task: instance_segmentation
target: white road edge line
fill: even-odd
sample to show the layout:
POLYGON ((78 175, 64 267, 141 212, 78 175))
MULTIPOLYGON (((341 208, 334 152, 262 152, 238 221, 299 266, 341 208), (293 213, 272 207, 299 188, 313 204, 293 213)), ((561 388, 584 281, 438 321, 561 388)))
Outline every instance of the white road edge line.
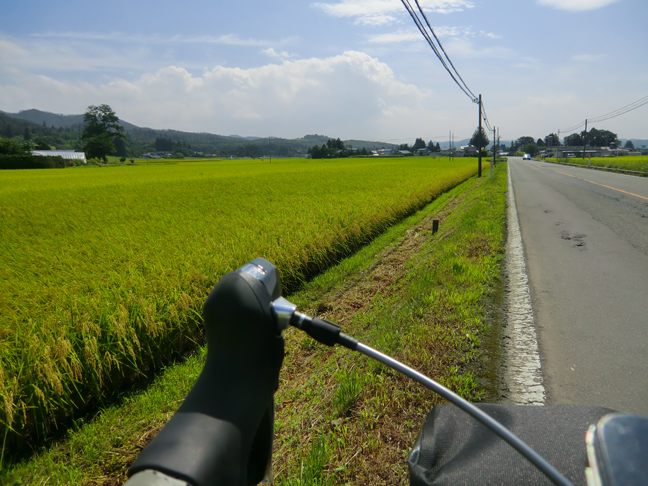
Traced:
POLYGON ((506 269, 508 276, 507 309, 506 326, 504 330, 505 350, 505 363, 504 382, 507 389, 504 393, 508 401, 518 404, 533 405, 544 405, 546 396, 544 387, 528 279, 525 262, 524 251, 511 176, 510 160, 507 167, 508 177, 508 189, 507 193, 508 205, 507 215, 508 223, 508 234, 506 246, 506 269))

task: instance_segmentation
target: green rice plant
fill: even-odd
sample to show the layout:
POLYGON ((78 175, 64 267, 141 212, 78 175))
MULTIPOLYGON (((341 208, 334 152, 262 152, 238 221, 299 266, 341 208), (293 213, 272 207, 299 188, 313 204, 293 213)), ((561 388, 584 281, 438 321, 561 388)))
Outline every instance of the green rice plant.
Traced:
POLYGON ((648 156, 643 155, 641 156, 603 157, 581 158, 576 157, 557 159, 547 159, 551 161, 572 165, 601 167, 605 168, 618 169, 642 172, 648 172, 648 156))
POLYGON ((294 289, 310 276, 370 241, 377 235, 476 172, 476 160, 409 158, 405 159, 272 160, 212 161, 142 165, 124 165, 55 171, 0 171, 0 434, 3 438, 2 455, 39 443, 49 432, 106 402, 136 381, 149 377, 165 364, 181 356, 202 340, 201 307, 205 297, 222 275, 259 255, 277 264, 285 289, 294 289))
MULTIPOLYGON (((506 206, 506 165, 496 168, 493 180, 472 178, 444 194, 422 210, 393 226, 341 263, 314 278, 288 298, 307 314, 334 313, 325 317, 343 325, 344 332, 397 358, 473 400, 483 397, 485 354, 481 354, 492 338, 488 328, 493 324, 485 319, 485 295, 493 291, 490 287, 498 278, 504 238, 506 206), (396 256, 404 273, 392 273, 389 288, 374 273, 385 276, 380 267, 396 256), (346 304, 368 294, 366 285, 378 285, 363 304, 350 312, 346 304), (441 218, 440 232, 433 236, 427 231, 429 218, 441 218), (475 221, 474 212, 482 215, 475 221)), ((277 484, 301 484, 309 475, 326 484, 405 484, 408 478, 405 457, 428 411, 440 399, 427 389, 384 368, 373 370, 372 361, 341 347, 327 348, 292 328, 286 331, 286 353, 276 397, 274 468, 277 484), (362 378, 364 390, 346 415, 335 417, 331 407, 343 368, 362 378), (317 440, 325 436, 324 455, 317 440), (322 471, 317 476, 306 471, 322 471)), ((181 403, 203 366, 205 351, 180 365, 170 367, 140 394, 131 394, 121 406, 113 405, 37 456, 0 473, 1 484, 121 484, 137 451, 181 403)))

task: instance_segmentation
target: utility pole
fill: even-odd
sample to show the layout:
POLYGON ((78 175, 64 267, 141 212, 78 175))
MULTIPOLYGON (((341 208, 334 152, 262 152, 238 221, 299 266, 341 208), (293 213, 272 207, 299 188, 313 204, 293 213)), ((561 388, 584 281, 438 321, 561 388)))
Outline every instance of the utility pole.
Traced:
POLYGON ((497 150, 499 151, 501 146, 500 145, 500 138, 499 129, 498 127, 497 134, 497 150))
POLYGON ((583 161, 585 158, 586 143, 587 131, 587 125, 588 121, 586 118, 585 123, 585 129, 583 139, 583 161))
POLYGON ((491 181, 493 177, 493 168, 495 164, 496 156, 496 131, 494 126, 493 128, 493 152, 492 161, 490 169, 490 177, 491 181))
POLYGON ((448 150, 449 162, 451 159, 451 152, 452 134, 450 130, 449 132, 448 146, 448 150))
MULTIPOLYGON (((479 132, 481 136, 482 128, 482 96, 480 93, 479 98, 479 132)), ((478 157, 478 177, 480 178, 482 175, 482 163, 481 148, 478 148, 479 152, 478 157)))

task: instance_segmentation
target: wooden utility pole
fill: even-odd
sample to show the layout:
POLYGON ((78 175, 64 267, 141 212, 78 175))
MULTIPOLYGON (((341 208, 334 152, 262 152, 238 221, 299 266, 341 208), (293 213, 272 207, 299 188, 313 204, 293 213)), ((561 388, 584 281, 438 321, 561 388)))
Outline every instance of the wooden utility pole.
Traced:
MULTIPOLYGON (((481 136, 482 128, 482 96, 480 93, 479 98, 479 132, 481 136)), ((478 157, 478 177, 482 177, 482 163, 481 148, 478 147, 479 152, 478 157)))
POLYGON ((586 118, 585 123, 585 129, 583 139, 583 161, 585 158, 586 143, 587 131, 587 125, 588 121, 586 118))
POLYGON ((493 168, 495 164, 496 156, 496 131, 494 126, 493 128, 493 152, 492 161, 490 169, 490 179, 494 178, 493 177, 493 168))

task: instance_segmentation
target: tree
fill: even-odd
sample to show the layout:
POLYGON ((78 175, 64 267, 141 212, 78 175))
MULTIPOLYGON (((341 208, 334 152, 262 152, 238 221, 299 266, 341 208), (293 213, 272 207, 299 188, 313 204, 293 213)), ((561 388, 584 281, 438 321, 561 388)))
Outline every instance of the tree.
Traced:
POLYGON ((544 141, 546 145, 547 146, 551 147, 555 146, 559 146, 561 145, 559 137, 554 133, 552 133, 545 137, 544 141))
POLYGON ((17 142, 13 140, 6 138, 0 137, 0 155, 25 155, 29 154, 28 146, 24 143, 17 142))
POLYGON ((530 144, 535 144, 535 139, 534 141, 533 137, 527 136, 522 136, 524 137, 520 137, 515 143, 515 146, 518 147, 523 148, 525 145, 530 144))
POLYGON ((126 144, 124 137, 114 137, 112 140, 113 144, 115 147, 115 154, 116 156, 124 158, 128 156, 126 144))
POLYGON ((532 156, 536 155, 538 152, 538 146, 534 143, 528 143, 524 145, 524 152, 529 154, 532 156))
POLYGON ((567 146, 583 146, 583 140, 580 134, 576 133, 574 133, 564 138, 564 144, 567 146))
POLYGON ((98 158, 106 160, 106 155, 115 152, 115 147, 112 140, 116 137, 123 138, 123 126, 118 125, 119 119, 111 108, 105 104, 98 106, 90 105, 84 115, 84 121, 85 127, 81 136, 83 143, 83 148, 86 153, 87 158, 98 158))
POLYGON ((175 149, 174 148, 173 140, 164 138, 157 137, 155 141, 155 147, 156 151, 161 152, 171 152, 175 149))
POLYGON ((37 150, 50 150, 52 149, 50 145, 46 143, 43 139, 39 138, 38 138, 35 143, 34 149, 37 150))
POLYGON ((418 150, 426 147, 426 144, 424 140, 420 138, 416 138, 415 142, 412 148, 412 151, 415 152, 418 150))
POLYGON ((31 139, 31 135, 28 127, 25 127, 23 135, 23 139, 26 141, 31 139))
POLYGON ((633 150, 636 148, 631 140, 627 140, 624 146, 624 148, 628 149, 633 150))
POLYGON ((480 150, 486 147, 490 144, 490 140, 486 132, 483 127, 481 127, 476 129, 470 141, 470 145, 472 145, 476 147, 480 150))
POLYGON ((538 147, 542 147, 545 146, 545 142, 540 138, 538 138, 537 142, 536 140, 536 144, 538 147))
POLYGON ((617 146, 621 145, 616 134, 607 130, 599 130, 593 127, 589 132, 581 131, 581 137, 586 139, 587 145, 592 146, 609 146, 613 144, 617 146))

